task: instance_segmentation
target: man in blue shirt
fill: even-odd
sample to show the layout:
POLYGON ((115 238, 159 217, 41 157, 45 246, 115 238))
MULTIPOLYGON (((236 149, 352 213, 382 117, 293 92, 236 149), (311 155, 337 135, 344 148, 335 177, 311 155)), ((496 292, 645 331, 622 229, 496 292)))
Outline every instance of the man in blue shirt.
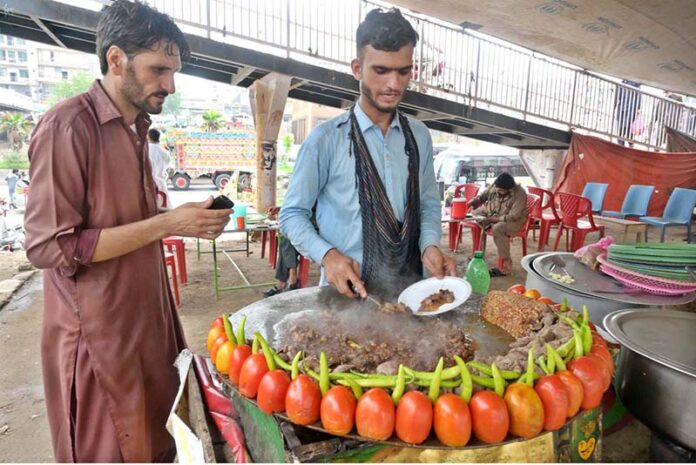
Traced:
POLYGON ((357 58, 351 62, 352 73, 360 83, 360 98, 349 111, 317 127, 309 136, 301 148, 280 217, 281 231, 300 252, 323 265, 321 284, 329 284, 348 297, 366 296, 366 288, 390 298, 408 284, 421 279, 424 270, 437 277, 456 274, 456 263, 440 251, 441 225, 441 206, 433 169, 432 143, 428 128, 419 121, 408 118, 397 109, 409 83, 413 66, 412 58, 418 35, 397 8, 386 11, 375 9, 368 14, 357 30, 357 58), (315 203, 318 232, 309 221, 315 203))

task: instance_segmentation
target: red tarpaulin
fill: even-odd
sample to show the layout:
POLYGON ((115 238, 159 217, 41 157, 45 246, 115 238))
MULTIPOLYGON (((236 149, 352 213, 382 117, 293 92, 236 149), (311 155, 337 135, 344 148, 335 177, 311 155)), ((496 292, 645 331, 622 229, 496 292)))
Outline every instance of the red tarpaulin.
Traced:
POLYGON ((554 187, 554 192, 565 192, 581 194, 587 182, 607 183, 608 187, 603 206, 604 210, 620 211, 626 193, 630 185, 635 184, 656 186, 649 207, 649 216, 662 216, 668 198, 675 187, 696 188, 696 153, 689 152, 671 153, 660 153, 633 149, 597 138, 573 133, 571 144, 560 168, 559 175, 554 187))

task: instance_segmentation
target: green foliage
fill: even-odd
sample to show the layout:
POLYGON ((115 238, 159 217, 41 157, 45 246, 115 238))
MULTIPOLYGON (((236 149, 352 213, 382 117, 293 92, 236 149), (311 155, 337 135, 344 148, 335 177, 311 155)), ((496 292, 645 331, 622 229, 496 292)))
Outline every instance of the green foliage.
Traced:
POLYGON ((13 151, 17 152, 21 150, 31 131, 33 124, 29 117, 21 113, 4 113, 0 119, 0 129, 8 134, 8 141, 9 141, 13 151))
POLYGON ((49 99, 49 103, 53 105, 61 101, 72 97, 87 91, 94 81, 95 77, 84 71, 80 71, 71 77, 70 79, 64 80, 55 85, 51 92, 49 99))
POLYGON ((165 114, 172 115, 176 117, 179 112, 181 108, 181 93, 177 92, 168 96, 165 100, 163 107, 162 113, 165 114))
POLYGON ((29 162, 27 156, 21 153, 17 152, 12 152, 0 158, 0 169, 29 169, 29 162))
POLYGON ((287 157, 292 147, 294 141, 294 137, 292 133, 287 133, 283 136, 282 140, 282 144, 284 152, 284 153, 287 157))
POLYGON ((202 114, 203 123, 201 127, 203 131, 212 133, 216 132, 221 128, 223 115, 219 112, 215 110, 209 110, 202 114))

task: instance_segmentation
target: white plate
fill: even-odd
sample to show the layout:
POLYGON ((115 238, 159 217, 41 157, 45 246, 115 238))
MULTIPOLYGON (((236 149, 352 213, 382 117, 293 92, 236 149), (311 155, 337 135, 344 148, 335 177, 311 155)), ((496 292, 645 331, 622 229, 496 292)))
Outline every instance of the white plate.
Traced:
POLYGON ((406 305, 412 310, 415 315, 422 316, 429 316, 441 314, 457 307, 464 303, 470 296, 472 292, 471 285, 464 279, 453 277, 447 277, 440 279, 433 277, 418 282, 408 287, 399 295, 398 302, 406 305), (422 301, 431 295, 441 290, 449 290, 454 294, 455 300, 451 303, 442 305, 438 310, 430 312, 418 312, 422 301))

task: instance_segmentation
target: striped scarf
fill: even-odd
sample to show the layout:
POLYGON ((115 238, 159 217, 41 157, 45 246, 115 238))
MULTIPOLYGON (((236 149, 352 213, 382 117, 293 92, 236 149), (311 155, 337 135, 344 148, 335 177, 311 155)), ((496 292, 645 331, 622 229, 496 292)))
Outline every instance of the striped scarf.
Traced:
POLYGON ((394 298, 403 288, 422 278, 422 265, 419 243, 421 224, 420 215, 419 164, 419 151, 414 137, 406 117, 397 111, 397 115, 405 138, 405 152, 408 158, 407 202, 402 223, 397 220, 383 184, 358 124, 353 107, 350 108, 350 128, 351 152, 354 156, 356 165, 356 183, 358 188, 362 225, 363 247, 362 279, 370 292, 376 293, 385 298, 394 298))

